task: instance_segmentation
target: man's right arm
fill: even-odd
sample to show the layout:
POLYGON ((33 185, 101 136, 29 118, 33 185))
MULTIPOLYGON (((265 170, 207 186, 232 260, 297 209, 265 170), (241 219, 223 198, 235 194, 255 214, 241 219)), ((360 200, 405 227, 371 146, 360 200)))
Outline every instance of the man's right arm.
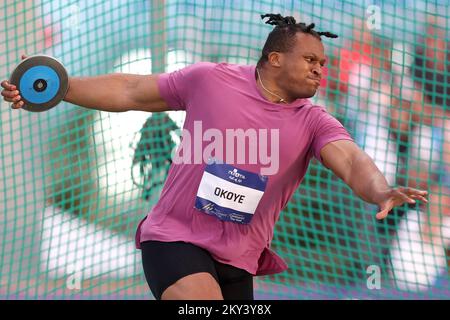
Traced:
MULTIPOLYGON (((116 73, 101 76, 80 78, 74 77, 69 77, 69 88, 64 100, 71 103, 87 108, 111 112, 121 112, 135 110, 154 112, 169 111, 168 106, 160 94, 157 82, 159 75, 145 75, 123 74, 116 73)), ((7 102, 13 102, 13 108, 21 108, 20 92, 13 86, 6 81, 4 81, 1 86, 6 89, 1 92, 7 102)))
POLYGON ((157 83, 158 75, 145 75, 123 74, 116 73, 101 76, 82 78, 69 78, 69 89, 64 99, 66 101, 83 107, 105 111, 114 112, 121 112, 133 110, 137 110, 153 112, 167 111, 168 107, 166 103, 160 95, 157 83))

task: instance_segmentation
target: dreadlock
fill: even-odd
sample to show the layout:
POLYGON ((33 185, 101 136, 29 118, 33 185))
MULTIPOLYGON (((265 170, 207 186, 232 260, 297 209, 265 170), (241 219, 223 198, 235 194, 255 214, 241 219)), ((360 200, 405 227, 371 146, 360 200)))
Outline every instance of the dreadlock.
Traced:
POLYGON ((338 36, 330 32, 320 32, 313 30, 316 24, 312 23, 308 25, 301 22, 297 23, 294 17, 290 16, 283 17, 279 14, 265 14, 261 15, 261 19, 270 18, 264 23, 276 26, 270 33, 263 48, 261 57, 258 62, 258 67, 261 67, 268 59, 269 53, 274 51, 283 52, 289 51, 295 44, 295 36, 297 32, 307 33, 321 40, 321 36, 332 38, 337 38, 338 36))

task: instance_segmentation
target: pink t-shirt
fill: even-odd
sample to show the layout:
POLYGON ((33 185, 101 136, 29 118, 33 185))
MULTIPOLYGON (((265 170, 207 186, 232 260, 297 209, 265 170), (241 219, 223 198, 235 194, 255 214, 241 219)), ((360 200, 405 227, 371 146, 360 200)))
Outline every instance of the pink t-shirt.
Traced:
POLYGON ((299 99, 289 104, 276 104, 267 100, 258 90, 255 75, 255 67, 222 63, 205 63, 195 64, 175 72, 160 75, 158 82, 160 93, 171 109, 186 111, 182 143, 190 142, 179 148, 179 159, 171 166, 159 200, 139 226, 136 235, 136 246, 140 249, 140 242, 149 240, 168 241, 184 241, 206 249, 217 261, 235 266, 256 275, 277 273, 287 269, 286 263, 270 249, 275 224, 281 212, 303 179, 312 156, 321 161, 320 150, 327 143, 338 140, 352 140, 345 128, 322 107, 312 105, 308 99, 299 99), (210 166, 205 158, 215 159, 225 163, 226 169, 220 173, 221 167, 210 166), (247 133, 246 139, 227 140, 229 132, 241 137, 243 132, 247 133), (215 211, 217 207, 219 214, 210 214, 207 210, 215 211), (244 153, 246 157, 238 159, 244 153))

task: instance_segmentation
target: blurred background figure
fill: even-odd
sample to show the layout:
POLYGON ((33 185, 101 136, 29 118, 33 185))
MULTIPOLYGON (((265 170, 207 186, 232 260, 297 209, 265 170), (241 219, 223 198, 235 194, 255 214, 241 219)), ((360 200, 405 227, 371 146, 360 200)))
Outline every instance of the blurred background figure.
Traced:
POLYGON ((430 193, 429 203, 418 208, 409 210, 400 223, 397 235, 394 239, 391 250, 392 267, 391 272, 395 282, 401 289, 416 290, 426 290, 437 284, 440 276, 448 276, 448 260, 446 252, 450 245, 450 80, 449 47, 445 30, 445 21, 430 15, 423 36, 418 39, 412 51, 408 73, 405 73, 400 83, 403 91, 401 103, 394 100, 391 120, 401 140, 411 147, 407 151, 409 162, 403 169, 404 177, 409 185, 428 189, 430 193))
POLYGON ((172 161, 172 152, 176 145, 173 136, 179 128, 173 120, 169 117, 167 113, 153 113, 145 122, 139 133, 139 139, 134 149, 134 153, 132 163, 132 175, 134 184, 142 189, 142 197, 148 201, 155 190, 163 185, 172 161))
MULTIPOLYGON (((328 86, 328 98, 334 102, 335 111, 350 130, 358 145, 368 153, 391 185, 395 185, 398 161, 396 138, 391 134, 390 125, 390 113, 393 77, 391 66, 391 57, 392 41, 369 30, 364 20, 355 18, 353 22, 353 35, 345 41, 342 47, 336 48, 333 55, 330 59, 329 73, 327 78, 328 86)), ((355 245, 359 247, 367 264, 381 265, 385 262, 388 249, 388 233, 382 225, 376 222, 367 223, 374 220, 373 213, 377 210, 376 206, 364 204, 356 227, 359 231, 355 245)))

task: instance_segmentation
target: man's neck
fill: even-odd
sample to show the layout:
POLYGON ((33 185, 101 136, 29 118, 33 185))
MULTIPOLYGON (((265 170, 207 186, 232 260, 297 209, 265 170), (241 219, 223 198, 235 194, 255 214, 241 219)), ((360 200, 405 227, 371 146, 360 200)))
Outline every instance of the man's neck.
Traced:
POLYGON ((270 101, 274 103, 278 103, 282 104, 291 102, 289 98, 280 90, 273 78, 264 68, 256 66, 255 77, 258 89, 265 98, 270 101))

